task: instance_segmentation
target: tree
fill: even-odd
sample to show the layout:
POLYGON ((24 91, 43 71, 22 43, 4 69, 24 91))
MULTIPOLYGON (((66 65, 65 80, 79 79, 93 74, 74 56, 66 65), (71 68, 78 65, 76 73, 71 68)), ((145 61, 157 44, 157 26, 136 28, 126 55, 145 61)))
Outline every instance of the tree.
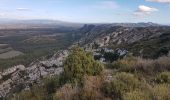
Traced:
POLYGON ((167 47, 162 47, 158 52, 157 56, 159 57, 162 56, 167 56, 169 52, 169 48, 167 47))
POLYGON ((89 53, 85 52, 82 48, 78 47, 74 47, 71 52, 71 53, 66 60, 64 64, 64 72, 65 78, 74 83, 77 82, 79 83, 83 81, 82 80, 85 74, 86 75, 96 75, 100 74, 103 68, 103 67, 99 62, 95 61, 91 53, 89 53))
POLYGON ((119 59, 119 55, 117 53, 109 52, 105 52, 104 55, 104 59, 105 57, 106 61, 112 62, 118 60, 119 59))

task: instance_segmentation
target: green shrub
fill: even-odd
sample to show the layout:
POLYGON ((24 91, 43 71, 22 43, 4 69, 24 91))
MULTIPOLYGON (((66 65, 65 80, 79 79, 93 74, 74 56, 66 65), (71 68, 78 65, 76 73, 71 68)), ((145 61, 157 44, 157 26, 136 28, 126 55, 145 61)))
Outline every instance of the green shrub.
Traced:
POLYGON ((138 88, 140 87, 140 83, 138 79, 132 74, 123 72, 119 73, 117 73, 114 77, 113 75, 113 80, 109 83, 105 83, 103 88, 103 92, 104 91, 106 95, 113 97, 115 97, 122 98, 123 94, 129 92, 133 91, 138 88))
POLYGON ((26 91, 24 90, 17 94, 13 97, 13 96, 6 99, 9 100, 49 100, 45 90, 44 88, 37 86, 35 86, 30 89, 32 90, 28 90, 26 91))
POLYGON ((89 53, 85 52, 82 48, 78 47, 77 47, 73 48, 73 49, 71 53, 67 58, 64 64, 64 72, 66 79, 67 79, 72 82, 74 83, 77 82, 79 83, 82 82, 83 77, 87 74, 88 75, 96 75, 100 74, 103 69, 103 66, 98 62, 94 60, 93 56, 89 53))
POLYGON ((163 72, 161 73, 157 76, 155 80, 156 80, 157 83, 170 83, 170 72, 163 72))
POLYGON ((111 62, 115 61, 119 59, 119 55, 115 53, 111 52, 105 52, 104 55, 104 59, 105 57, 106 61, 111 62))
POLYGON ((134 58, 127 58, 125 59, 119 60, 113 64, 113 68, 119 69, 121 71, 128 72, 132 72, 136 69, 134 67, 136 63, 136 59, 134 58))
POLYGON ((169 52, 169 48, 167 47, 162 47, 162 49, 161 47, 159 51, 158 51, 156 56, 159 57, 163 56, 167 56, 169 52))
POLYGON ((60 77, 58 76, 54 77, 49 77, 44 80, 44 86, 48 94, 50 94, 55 93, 56 89, 57 88, 61 86, 60 81, 60 77))

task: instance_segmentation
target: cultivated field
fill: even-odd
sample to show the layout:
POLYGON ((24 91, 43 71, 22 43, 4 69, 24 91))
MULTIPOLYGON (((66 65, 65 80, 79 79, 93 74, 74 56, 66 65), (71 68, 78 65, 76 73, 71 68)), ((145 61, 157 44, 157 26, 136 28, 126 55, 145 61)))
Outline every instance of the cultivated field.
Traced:
POLYGON ((13 50, 12 47, 11 47, 7 44, 0 44, 0 59, 7 59, 16 57, 23 54, 22 52, 13 50))
POLYGON ((13 58, 20 55, 23 55, 23 53, 19 51, 11 50, 13 51, 10 51, 0 54, 0 59, 6 59, 13 58))

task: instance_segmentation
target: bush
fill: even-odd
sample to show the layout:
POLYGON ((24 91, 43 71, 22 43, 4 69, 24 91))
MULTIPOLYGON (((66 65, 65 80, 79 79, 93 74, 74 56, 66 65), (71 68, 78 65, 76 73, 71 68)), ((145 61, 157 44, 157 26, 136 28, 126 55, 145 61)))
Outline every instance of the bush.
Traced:
POLYGON ((65 84, 64 86, 57 90, 54 96, 53 95, 53 100, 78 100, 78 94, 79 92, 78 87, 75 86, 74 88, 71 84, 65 84))
POLYGON ((156 75, 158 73, 166 71, 170 71, 170 58, 168 55, 167 57, 163 56, 164 57, 161 57, 157 59, 153 60, 154 59, 145 59, 137 57, 126 58, 121 60, 116 61, 118 62, 113 63, 113 68, 115 68, 119 70, 119 71, 128 72, 135 72, 142 73, 144 75, 156 75))
POLYGON ((104 59, 105 57, 106 61, 111 62, 115 61, 119 59, 119 55, 115 53, 111 52, 105 52, 104 55, 104 59))
POLYGON ((79 82, 78 83, 82 82, 83 77, 87 74, 88 75, 97 75, 101 73, 103 69, 103 66, 98 62, 94 60, 93 56, 89 53, 85 52, 82 48, 78 47, 74 47, 76 48, 73 48, 71 53, 66 60, 64 64, 64 72, 66 79, 68 79, 70 81, 74 83, 75 83, 79 82))
POLYGON ((104 97, 103 96, 101 90, 100 92, 103 81, 103 78, 99 76, 86 76, 84 80, 85 80, 83 84, 83 86, 80 92, 79 99, 80 100, 103 100, 104 97))
POLYGON ((113 78, 113 80, 109 83, 105 83, 103 89, 103 90, 107 96, 110 96, 114 98, 116 97, 117 98, 122 98, 123 94, 127 93, 128 92, 134 91, 136 89, 140 87, 140 83, 138 79, 132 74, 123 72, 119 73, 117 73, 113 78))
POLYGON ((167 47, 162 47, 158 52, 156 56, 158 57, 163 56, 167 56, 169 52, 169 48, 167 47))
POLYGON ((113 68, 119 69, 121 71, 128 72, 132 72, 136 69, 134 68, 136 63, 136 59, 134 58, 127 58, 125 59, 119 60, 113 64, 113 68))
POLYGON ((70 84, 65 84, 64 86, 57 90, 57 91, 54 96, 54 100, 103 100, 104 97, 103 96, 101 91, 100 90, 100 89, 102 85, 103 81, 102 77, 98 76, 85 76, 84 78, 84 82, 82 86, 80 87, 81 86, 77 86, 70 84))
POLYGON ((164 56, 162 57, 161 57, 156 60, 155 61, 155 70, 159 72, 168 71, 170 71, 170 56, 166 57, 168 56, 164 56))
POLYGON ((44 88, 37 86, 35 86, 30 89, 32 90, 28 90, 26 91, 24 90, 18 94, 17 94, 13 97, 7 98, 10 100, 49 100, 45 90, 44 88))
POLYGON ((44 86, 48 94, 50 94, 55 93, 56 89, 57 88, 61 86, 60 81, 60 77, 58 76, 54 77, 49 77, 45 79, 44 84, 45 82, 44 86))
POLYGON ((159 75, 157 75, 156 79, 155 79, 157 83, 170 83, 170 72, 164 72, 160 73, 159 75))
POLYGON ((143 74, 144 75, 151 75, 155 74, 155 70, 156 72, 155 67, 155 61, 151 59, 150 59, 136 58, 136 62, 135 66, 134 66, 136 71, 143 74))

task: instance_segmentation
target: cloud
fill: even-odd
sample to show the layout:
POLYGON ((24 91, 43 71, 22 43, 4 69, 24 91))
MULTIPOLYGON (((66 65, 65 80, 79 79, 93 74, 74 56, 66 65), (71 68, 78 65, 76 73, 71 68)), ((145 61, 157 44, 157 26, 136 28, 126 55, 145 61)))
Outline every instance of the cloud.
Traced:
POLYGON ((151 7, 149 7, 142 5, 141 4, 138 8, 140 9, 137 11, 142 12, 151 12, 158 11, 158 9, 151 7))
POLYGON ((100 1, 97 5, 93 6, 96 8, 105 9, 115 9, 119 7, 119 6, 116 2, 112 1, 103 1, 101 3, 100 1))
POLYGON ((170 3, 170 0, 145 0, 151 2, 152 2, 165 3, 170 3))
POLYGON ((158 11, 158 9, 152 7, 144 6, 146 5, 141 5, 137 8, 139 9, 135 11, 134 14, 135 16, 139 16, 143 17, 149 15, 153 12, 158 11))
POLYGON ((31 9, 26 8, 18 8, 15 10, 22 11, 27 11, 31 9))

